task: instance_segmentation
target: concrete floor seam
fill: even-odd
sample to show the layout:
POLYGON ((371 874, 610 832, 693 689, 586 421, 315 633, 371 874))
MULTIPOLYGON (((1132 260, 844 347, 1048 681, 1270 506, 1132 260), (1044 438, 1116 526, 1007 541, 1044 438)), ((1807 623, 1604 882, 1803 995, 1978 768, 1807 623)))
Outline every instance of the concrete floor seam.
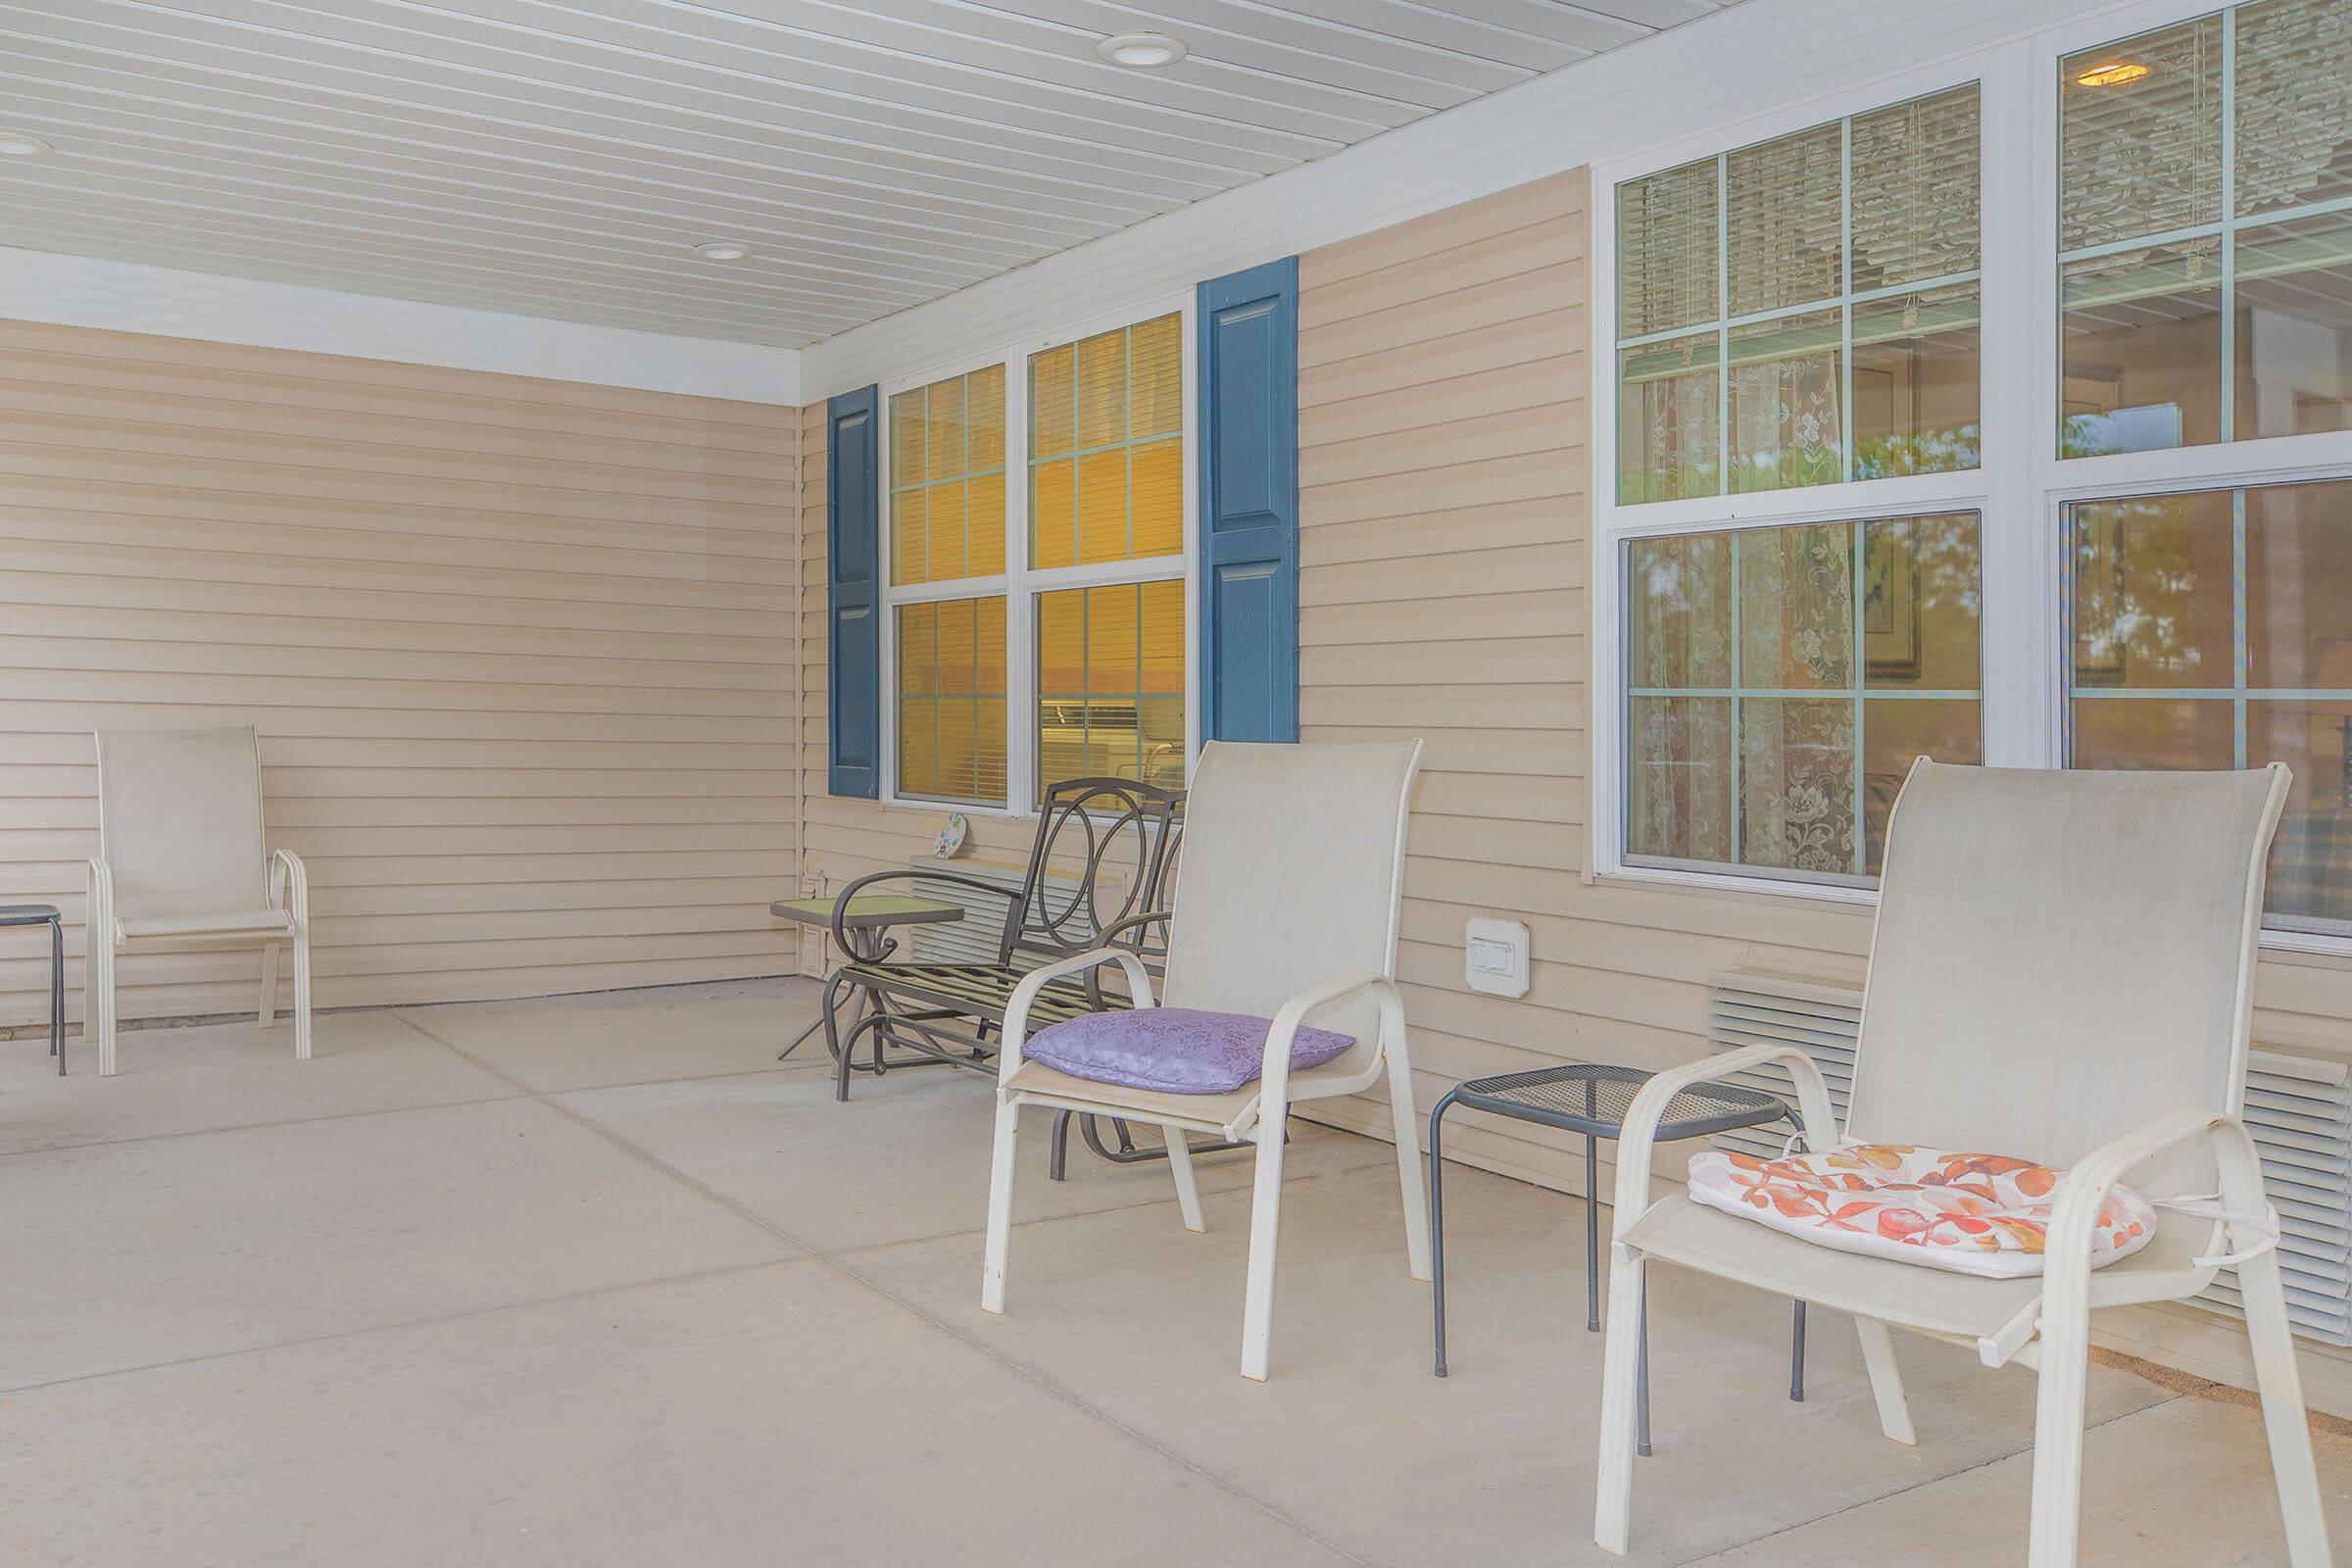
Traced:
POLYGON ((470 1065, 516 1086, 524 1094, 661 1173, 798 1249, 803 1257, 832 1270, 918 1321, 959 1343, 1098 1422, 1254 1508, 1272 1520, 1359 1568, 1378 1568, 1261 1497, 1152 1438, 1033 1367, 977 1339, 844 1262, 841 1257, 809 1246, 788 1229, 759 1214, 596 1121, 559 1102, 407 1017, 396 1013, 405 1025, 455 1054, 470 1065))

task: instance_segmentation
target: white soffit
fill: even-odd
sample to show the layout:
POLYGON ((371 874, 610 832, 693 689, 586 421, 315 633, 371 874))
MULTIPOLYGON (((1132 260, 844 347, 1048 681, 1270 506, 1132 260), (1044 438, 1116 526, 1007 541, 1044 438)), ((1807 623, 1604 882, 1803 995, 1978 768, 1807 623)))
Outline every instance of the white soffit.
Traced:
POLYGON ((0 160, 0 237, 15 247, 621 328, 796 349, 1736 4, 1738 0, 1169 0, 1149 6, 1087 0, 0 0, 0 126, 54 143, 53 156, 0 160), (1103 37, 1136 30, 1173 34, 1190 54, 1162 70, 1125 70, 1096 57, 1103 37), (752 257, 713 263, 693 250, 710 240, 748 243, 752 257))
MULTIPOLYGON (((1308 166, 1252 183, 818 343, 803 354, 801 384, 810 401, 865 384, 967 362, 1152 302, 1243 267, 1339 242, 1542 178, 1708 136, 1736 146, 1743 123, 1952 61, 1959 71, 1993 48, 2096 13, 2118 12, 2118 36, 2145 28, 2148 0, 1740 0, 1701 25, 1673 28, 1608 59, 1564 69, 1463 105, 1308 166)), ((2199 15, 2200 0, 2178 0, 2179 16, 2199 15)))

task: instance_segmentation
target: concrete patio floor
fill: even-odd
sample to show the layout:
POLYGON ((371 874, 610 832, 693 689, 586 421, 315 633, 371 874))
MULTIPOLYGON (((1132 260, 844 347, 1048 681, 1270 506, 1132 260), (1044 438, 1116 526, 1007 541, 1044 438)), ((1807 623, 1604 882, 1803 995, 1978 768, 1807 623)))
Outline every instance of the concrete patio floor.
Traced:
MULTIPOLYGON (((977 1309, 989 1117, 981 1082, 927 1069, 858 1082, 850 1105, 835 1104, 820 1044, 771 1060, 815 1005, 805 981, 575 999, 321 1015, 315 1061, 294 1063, 289 1033, 234 1024, 126 1032, 114 1081, 74 1041, 71 1078, 54 1079, 38 1039, 0 1044, 0 1562, 81 1564, 892 1564, 1548 1565, 1615 1562, 1589 1544, 1600 1340, 1582 1331, 1582 1207, 1561 1195, 1449 1166, 1452 1377, 1429 1375, 1427 1289, 1406 1279, 1390 1150, 1377 1142, 1302 1127, 1293 1148, 1272 1382, 1235 1374, 1249 1198, 1246 1155, 1201 1160, 1208 1235, 1181 1231, 1163 1167, 1112 1168, 1075 1150, 1067 1184, 1045 1180, 1043 1120, 1025 1142, 1007 1316, 977 1309)), ((1786 1304, 1661 1269, 1652 1288, 1657 1456, 1639 1465, 1635 1562, 1733 1568, 2018 1563, 2031 1477, 2032 1376, 1983 1373, 1963 1351, 1901 1339, 1920 1446, 1880 1438, 1852 1334, 1828 1312, 1814 1323, 1808 1403, 1786 1400, 1786 1304)), ((2092 1368, 2083 1562, 2197 1568, 2284 1561, 2256 1414, 2092 1368)), ((2322 1473, 2338 1545, 2352 1545, 2352 1440, 2321 1437, 2322 1473)))

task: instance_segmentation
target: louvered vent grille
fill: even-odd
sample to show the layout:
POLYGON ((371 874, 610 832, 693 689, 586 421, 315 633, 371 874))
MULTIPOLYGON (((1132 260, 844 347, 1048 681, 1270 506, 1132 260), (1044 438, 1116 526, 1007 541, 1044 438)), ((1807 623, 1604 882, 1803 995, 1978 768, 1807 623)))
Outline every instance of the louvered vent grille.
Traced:
MULTIPOLYGON (((2279 1213, 2283 1238, 2279 1254, 2288 1297, 2290 1317, 2299 1333, 2338 1344, 2352 1344, 2352 1072, 2342 1065, 2258 1051, 2250 1056, 2244 1113, 2261 1154, 2268 1197, 2279 1213)), ((2241 1312, 2234 1271, 2224 1270, 2200 1299, 2235 1315, 2241 1312)))
MULTIPOLYGON (((987 893, 956 883, 914 880, 909 887, 915 896, 960 905, 967 910, 962 921, 914 925, 913 956, 919 961, 995 963, 1008 910, 1024 883, 1025 867, 979 861, 953 861, 953 874, 985 882, 1000 891, 987 893)), ((1080 885, 1075 877, 1048 872, 1048 896, 1058 910, 1080 885)), ((1064 928, 1065 939, 1083 945, 1093 929, 1083 913, 1074 915, 1064 928)), ((940 862, 929 856, 909 861, 916 871, 939 868, 940 862)), ((1025 966, 1044 960, 1037 955, 1016 955, 1015 961, 1025 966)))
MULTIPOLYGON (((2283 1237, 2280 1254, 2291 1317, 2298 1334, 2335 1344, 2352 1344, 2352 1067, 2258 1050, 2249 1058, 2244 1114, 2259 1147, 2269 1198, 2280 1214, 2283 1237)), ((1710 1049, 1720 1053, 1761 1044, 1794 1045, 1812 1056, 1824 1073, 1841 1126, 1848 1109, 1861 1001, 1859 988, 1736 970, 1709 977, 1710 1049)), ((1715 1147, 1763 1157, 1779 1154, 1787 1135, 1765 1128, 1717 1135, 1715 1147)), ((1771 1067, 1740 1073, 1731 1080, 1794 1100, 1786 1069, 1771 1067)), ((2225 1270, 2199 1300, 2234 1316, 2240 1312, 2234 1273, 2225 1270)))

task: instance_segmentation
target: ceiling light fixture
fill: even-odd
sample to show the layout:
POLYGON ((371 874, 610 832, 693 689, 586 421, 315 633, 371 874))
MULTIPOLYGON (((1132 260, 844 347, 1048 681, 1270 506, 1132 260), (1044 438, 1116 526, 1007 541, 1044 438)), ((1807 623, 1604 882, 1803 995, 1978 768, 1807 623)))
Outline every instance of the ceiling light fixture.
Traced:
POLYGON ((56 149, 49 142, 29 134, 0 132, 0 156, 23 158, 40 157, 51 153, 56 149))
POLYGON ((2082 73, 2076 79, 2079 85, 2094 88, 2124 84, 2141 79, 2149 74, 2149 66, 2135 62, 2111 62, 2082 73))
POLYGON ((1131 69, 1153 69, 1171 66, 1184 60, 1189 54, 1188 46, 1179 38, 1159 32, 1130 32, 1107 36, 1095 45, 1095 53, 1102 60, 1115 66, 1131 69))
POLYGON ((733 262, 748 259, 755 254, 752 246, 745 242, 728 240, 700 243, 694 247, 695 254, 707 260, 720 262, 733 262))

